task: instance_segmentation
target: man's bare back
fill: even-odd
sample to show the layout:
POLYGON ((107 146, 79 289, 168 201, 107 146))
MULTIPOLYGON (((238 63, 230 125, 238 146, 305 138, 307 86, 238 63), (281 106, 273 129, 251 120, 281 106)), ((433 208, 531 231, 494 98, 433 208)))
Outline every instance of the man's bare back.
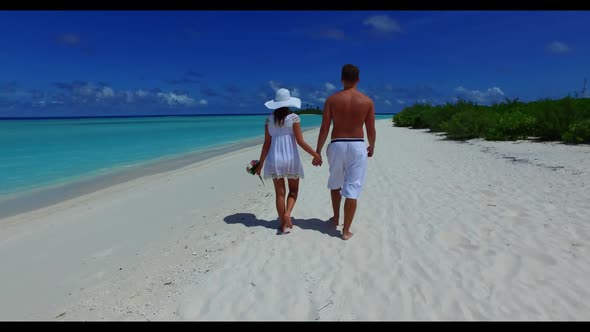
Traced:
POLYGON ((365 123, 369 126, 374 123, 374 119, 373 102, 369 97, 355 89, 347 89, 331 95, 326 102, 326 108, 331 114, 333 121, 333 127, 331 135, 331 139, 342 138, 364 138, 364 133, 363 126, 365 123))

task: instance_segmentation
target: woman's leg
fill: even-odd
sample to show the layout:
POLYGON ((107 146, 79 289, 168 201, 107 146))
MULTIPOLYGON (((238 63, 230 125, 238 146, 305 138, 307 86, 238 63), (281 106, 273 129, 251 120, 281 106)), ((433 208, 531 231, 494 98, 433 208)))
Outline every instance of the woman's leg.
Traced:
POLYGON ((283 178, 278 179, 273 179, 275 191, 276 207, 279 218, 281 231, 283 231, 285 226, 284 213, 285 215, 285 182, 283 178))
POLYGON ((299 184, 299 179, 288 179, 289 193, 287 197, 286 208, 284 216, 285 224, 286 227, 292 228, 293 226, 291 219, 291 213, 297 200, 299 184))

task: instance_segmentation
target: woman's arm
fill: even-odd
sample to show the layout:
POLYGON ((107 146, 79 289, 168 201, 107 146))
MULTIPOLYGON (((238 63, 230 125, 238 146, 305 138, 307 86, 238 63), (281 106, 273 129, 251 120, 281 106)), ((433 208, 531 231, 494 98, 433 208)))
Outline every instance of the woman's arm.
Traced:
POLYGON ((263 167, 263 165, 269 150, 271 142, 271 137, 268 130, 268 124, 266 124, 265 127, 265 139, 262 148, 261 154, 259 159, 259 163, 256 169, 256 174, 259 175, 263 167))
POLYGON ((296 122, 294 123, 293 124, 293 132, 298 145, 302 148, 308 153, 315 158, 321 158, 318 153, 316 153, 311 146, 305 142, 304 137, 303 139, 300 123, 296 122))

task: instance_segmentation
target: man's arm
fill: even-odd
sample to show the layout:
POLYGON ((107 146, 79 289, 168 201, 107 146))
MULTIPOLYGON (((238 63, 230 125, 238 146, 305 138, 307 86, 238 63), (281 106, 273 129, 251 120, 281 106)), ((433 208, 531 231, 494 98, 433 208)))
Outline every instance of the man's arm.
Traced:
POLYGON ((328 135, 332 119, 332 116, 330 106, 329 99, 325 102, 324 109, 322 116, 322 122, 319 134, 317 144, 316 151, 321 157, 321 152, 322 150, 328 135))
POLYGON ((372 156, 374 152, 374 148, 376 139, 375 120, 375 114, 374 105, 372 101, 370 101, 370 109, 368 114, 365 120, 365 125, 367 133, 369 144, 368 148, 367 149, 368 153, 368 157, 372 157, 372 156))

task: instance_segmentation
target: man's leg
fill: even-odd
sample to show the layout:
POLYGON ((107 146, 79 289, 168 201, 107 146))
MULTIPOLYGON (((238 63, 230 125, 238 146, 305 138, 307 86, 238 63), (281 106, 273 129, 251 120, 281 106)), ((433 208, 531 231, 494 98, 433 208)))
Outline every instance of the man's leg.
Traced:
POLYGON ((334 226, 338 226, 339 222, 341 198, 341 188, 344 182, 344 167, 343 163, 344 161, 342 147, 338 145, 339 143, 334 144, 330 143, 326 151, 328 159, 329 169, 328 189, 330 189, 331 199, 333 211, 333 217, 330 219, 334 226))
POLYGON ((357 206, 357 199, 346 198, 344 206, 344 226, 342 232, 342 239, 347 240, 354 235, 350 232, 350 228, 354 217, 357 206))
POLYGON ((339 189, 331 190, 331 199, 333 210, 333 216, 331 219, 335 227, 339 225, 339 219, 340 209, 341 199, 342 197, 340 192, 341 188, 337 188, 339 189))
POLYGON ((352 237, 354 234, 349 231, 357 208, 357 201, 360 195, 365 180, 367 160, 366 147, 364 142, 355 142, 349 144, 349 154, 350 158, 347 162, 345 168, 345 179, 341 194, 346 198, 344 206, 344 226, 342 232, 342 239, 346 240, 352 237))

